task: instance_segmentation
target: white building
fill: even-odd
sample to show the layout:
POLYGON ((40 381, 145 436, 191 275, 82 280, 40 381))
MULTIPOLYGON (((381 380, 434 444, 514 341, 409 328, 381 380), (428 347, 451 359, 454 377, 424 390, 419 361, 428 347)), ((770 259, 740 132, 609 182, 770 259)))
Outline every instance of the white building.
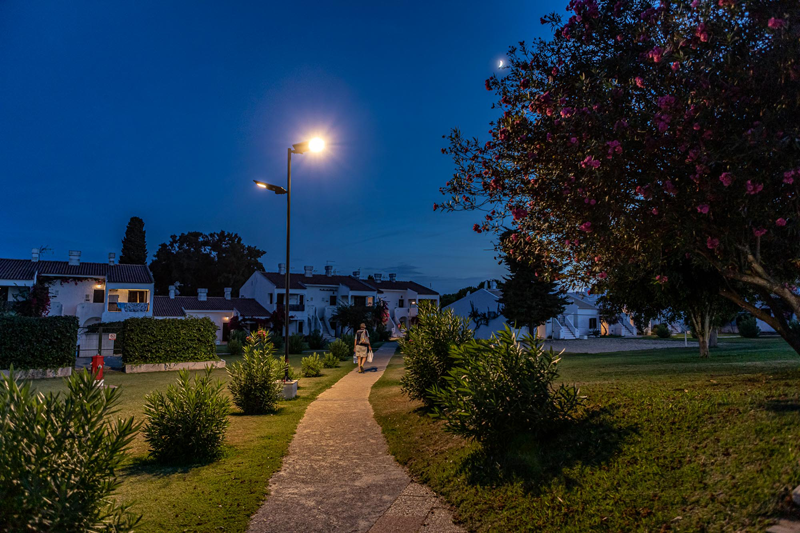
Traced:
POLYGON ((81 262, 81 251, 70 251, 68 261, 58 261, 40 260, 40 250, 34 247, 30 259, 0 259, 0 305, 8 309, 31 287, 39 281, 46 282, 50 295, 50 309, 47 316, 77 316, 79 323, 78 345, 97 347, 97 335, 86 333, 86 327, 97 323, 123 321, 128 318, 153 316, 152 302, 154 282, 147 265, 126 265, 116 264, 115 253, 109 253, 108 263, 81 262))
MULTIPOLYGON (((601 321, 596 301, 596 297, 585 292, 579 293, 566 293, 568 301, 563 313, 551 319, 537 328, 536 335, 541 338, 566 339, 584 338, 599 330, 601 334, 628 336, 636 336, 636 331, 630 318, 626 315, 621 316, 619 321, 614 324, 608 324, 601 321)), ((456 315, 470 319, 470 327, 475 333, 475 338, 488 339, 495 332, 503 329, 508 322, 504 315, 501 302, 502 292, 494 282, 489 282, 489 288, 479 289, 469 294, 445 308, 453 310, 456 315)), ((518 334, 528 334, 528 327, 522 327, 516 330, 518 334)))
POLYGON ((153 316, 157 318, 181 318, 192 317, 199 318, 208 317, 217 327, 217 344, 227 342, 230 330, 230 321, 235 317, 242 321, 250 319, 261 320, 269 320, 272 314, 254 299, 250 298, 231 298, 232 288, 224 288, 224 297, 207 297, 208 289, 198 289, 198 296, 178 296, 174 286, 169 286, 169 296, 155 296, 153 303, 153 316))
POLYGON ((116 265, 115 254, 111 253, 107 263, 81 262, 81 251, 69 251, 69 261, 39 260, 39 249, 33 249, 31 259, 0 259, 0 301, 7 307, 12 305, 26 290, 40 280, 48 283, 51 302, 48 316, 78 316, 80 328, 96 323, 121 321, 127 318, 153 316, 151 304, 154 285, 153 277, 146 265, 116 265))
MULTIPOLYGON (((331 265, 325 267, 324 274, 315 274, 313 266, 305 266, 302 274, 291 273, 290 278, 289 309, 290 313, 290 333, 306 334, 318 330, 328 337, 336 336, 338 326, 333 318, 336 308, 343 304, 357 304, 371 306, 380 300, 386 302, 390 317, 388 326, 395 334, 399 323, 409 324, 416 315, 419 301, 429 299, 439 303, 439 294, 412 281, 397 281, 395 274, 389 274, 389 281, 384 281, 381 274, 374 274, 374 280, 362 280, 359 271, 347 276, 335 274, 331 265)), ((278 272, 255 272, 239 291, 240 297, 254 299, 271 313, 284 304, 286 272, 284 264, 279 264, 278 272)))

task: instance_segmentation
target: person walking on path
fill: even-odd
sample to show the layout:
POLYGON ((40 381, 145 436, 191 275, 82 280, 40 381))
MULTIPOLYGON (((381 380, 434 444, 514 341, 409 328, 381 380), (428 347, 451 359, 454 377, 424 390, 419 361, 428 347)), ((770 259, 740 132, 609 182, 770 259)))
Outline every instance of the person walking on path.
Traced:
POLYGON ((359 330, 356 332, 354 349, 358 364, 358 372, 363 374, 364 370, 363 368, 366 361, 367 363, 368 354, 371 349, 369 334, 366 328, 366 324, 362 323, 359 330))

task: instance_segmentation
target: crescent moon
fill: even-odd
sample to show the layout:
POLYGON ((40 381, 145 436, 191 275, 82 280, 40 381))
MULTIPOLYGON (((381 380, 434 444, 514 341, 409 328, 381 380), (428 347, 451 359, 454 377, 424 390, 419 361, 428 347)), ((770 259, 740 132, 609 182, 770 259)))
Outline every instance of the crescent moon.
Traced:
POLYGON ((505 63, 501 60, 500 59, 498 66, 498 68, 502 68, 503 67, 503 63, 505 63))

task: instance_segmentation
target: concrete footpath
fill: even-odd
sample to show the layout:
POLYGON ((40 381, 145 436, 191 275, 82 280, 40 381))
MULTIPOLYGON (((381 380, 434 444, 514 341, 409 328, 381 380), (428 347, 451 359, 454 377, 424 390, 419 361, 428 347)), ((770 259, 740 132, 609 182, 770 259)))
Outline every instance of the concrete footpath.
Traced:
POLYGON ((299 425, 280 470, 271 477, 266 501, 252 519, 248 531, 253 533, 272 532, 361 532, 382 533, 428 532, 447 533, 464 531, 453 524, 451 516, 445 505, 427 488, 412 481, 388 452, 388 446, 374 417, 368 398, 372 386, 383 373, 396 348, 396 343, 387 343, 376 352, 373 363, 365 365, 365 374, 351 372, 311 403, 299 425))

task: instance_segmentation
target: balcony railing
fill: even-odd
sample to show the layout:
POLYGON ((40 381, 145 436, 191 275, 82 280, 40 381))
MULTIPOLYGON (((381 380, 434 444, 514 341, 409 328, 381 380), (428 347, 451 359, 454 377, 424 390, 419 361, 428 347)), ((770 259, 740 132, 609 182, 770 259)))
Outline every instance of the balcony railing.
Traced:
POLYGON ((118 312, 141 313, 146 313, 149 309, 149 303, 145 302, 109 302, 108 307, 108 312, 118 312))

